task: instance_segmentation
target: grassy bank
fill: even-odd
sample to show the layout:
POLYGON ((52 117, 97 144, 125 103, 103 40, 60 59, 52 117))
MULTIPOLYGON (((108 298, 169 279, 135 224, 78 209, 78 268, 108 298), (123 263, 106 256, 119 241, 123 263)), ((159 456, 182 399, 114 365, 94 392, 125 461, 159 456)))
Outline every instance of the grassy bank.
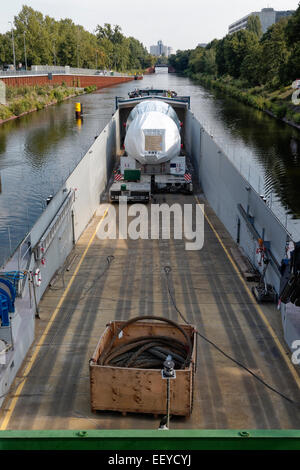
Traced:
POLYGON ((190 77, 206 87, 219 90, 228 95, 233 97, 238 100, 259 110, 264 111, 276 118, 295 126, 300 129, 300 105, 294 105, 292 101, 292 95, 295 90, 290 86, 283 87, 278 90, 273 90, 267 87, 266 85, 249 88, 242 80, 236 80, 229 76, 225 76, 218 78, 203 74, 191 74, 190 77))
POLYGON ((51 104, 55 104, 63 101, 69 97, 78 95, 84 93, 94 92, 97 86, 91 86, 84 88, 80 88, 68 87, 64 85, 57 85, 53 86, 45 85, 30 86, 26 85, 21 87, 6 87, 6 105, 0 105, 0 121, 4 121, 21 115, 27 112, 43 109, 45 107, 51 104))

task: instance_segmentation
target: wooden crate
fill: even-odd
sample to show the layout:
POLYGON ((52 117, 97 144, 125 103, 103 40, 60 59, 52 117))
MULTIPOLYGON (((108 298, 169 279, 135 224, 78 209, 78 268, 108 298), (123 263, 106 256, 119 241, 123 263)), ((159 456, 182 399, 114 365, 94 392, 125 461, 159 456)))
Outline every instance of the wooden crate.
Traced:
MULTIPOLYGON (((148 369, 126 368, 98 365, 97 362, 100 356, 115 334, 125 322, 121 321, 112 321, 105 330, 99 341, 90 363, 90 384, 91 406, 92 410, 110 410, 114 411, 159 414, 166 414, 167 381, 162 378, 160 369, 148 369)), ((193 347, 191 362, 187 368, 180 370, 176 370, 176 379, 170 380, 171 414, 175 415, 190 416, 192 409, 194 375, 196 359, 196 334, 193 326, 180 325, 190 337, 193 347)), ((172 337, 184 341, 182 333, 176 328, 171 325, 160 322, 150 321, 132 323, 123 330, 123 336, 115 340, 114 346, 118 346, 129 340, 143 336, 159 335, 172 337)))

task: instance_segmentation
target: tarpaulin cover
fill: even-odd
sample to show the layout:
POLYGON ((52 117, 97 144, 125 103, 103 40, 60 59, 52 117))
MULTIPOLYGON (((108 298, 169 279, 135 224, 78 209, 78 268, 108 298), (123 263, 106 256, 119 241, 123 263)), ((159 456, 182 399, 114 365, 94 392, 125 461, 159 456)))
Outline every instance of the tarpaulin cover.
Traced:
POLYGON ((145 112, 156 111, 169 116, 176 124, 180 131, 180 122, 176 113, 174 109, 168 104, 162 101, 158 100, 150 99, 152 100, 147 100, 140 103, 136 105, 130 113, 127 120, 126 126, 129 127, 131 123, 136 117, 139 114, 144 114, 145 112))
POLYGON ((143 164, 153 164, 166 162, 179 155, 181 146, 181 141, 179 129, 172 118, 165 114, 158 111, 148 111, 141 114, 138 112, 127 129, 125 140, 125 149, 128 155, 143 164))

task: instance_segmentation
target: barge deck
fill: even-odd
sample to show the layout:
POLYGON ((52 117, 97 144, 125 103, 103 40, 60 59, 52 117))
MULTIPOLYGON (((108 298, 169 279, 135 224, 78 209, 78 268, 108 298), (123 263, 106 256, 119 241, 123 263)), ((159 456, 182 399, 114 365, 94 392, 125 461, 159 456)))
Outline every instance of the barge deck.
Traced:
MULTIPOLYGON (((169 284, 178 308, 190 323, 225 352, 246 366, 260 378, 293 400, 299 402, 300 380, 282 336, 280 314, 273 305, 258 306, 230 255, 230 251, 236 245, 205 199, 187 195, 159 195, 157 203, 205 203, 205 243, 201 251, 184 251, 184 240, 100 240, 95 232, 103 220, 97 213, 80 238, 71 255, 76 257, 69 271, 65 271, 52 288, 48 288, 39 304, 40 318, 36 323, 35 341, 17 375, 1 411, 0 430, 87 429, 157 429, 160 421, 152 415, 128 414, 124 416, 116 412, 90 412, 89 360, 107 323, 112 320, 125 320, 138 315, 165 316, 175 321, 183 322, 171 302, 164 267, 171 266, 169 284)), ((266 387, 246 371, 224 356, 207 342, 199 337, 193 413, 189 418, 173 417, 170 427, 174 429, 298 429, 300 422, 299 409, 266 387)))

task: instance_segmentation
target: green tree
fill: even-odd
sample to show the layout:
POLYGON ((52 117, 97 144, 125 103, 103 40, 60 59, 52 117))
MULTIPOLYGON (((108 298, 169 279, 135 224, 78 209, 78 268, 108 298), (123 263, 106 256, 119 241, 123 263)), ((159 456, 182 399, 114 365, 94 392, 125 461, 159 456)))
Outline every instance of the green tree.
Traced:
POLYGON ((262 37, 261 42, 262 49, 260 73, 262 79, 262 83, 267 83, 271 86, 277 87, 276 86, 280 85, 280 70, 287 65, 290 53, 287 43, 286 32, 287 19, 282 19, 277 23, 273 24, 262 37))
POLYGON ((12 39, 11 32, 9 32, 4 34, 0 34, 0 63, 5 64, 3 63, 12 64, 13 62, 12 41, 12 39))
POLYGON ((220 76, 225 75, 227 72, 227 66, 225 58, 225 54, 224 50, 225 42, 226 38, 224 38, 219 41, 218 42, 216 46, 216 59, 217 71, 220 76))
MULTIPOLYGON (((137 39, 125 37, 119 25, 113 26, 105 22, 104 26, 97 25, 96 35, 87 31, 80 25, 76 25, 70 18, 62 19, 58 21, 27 6, 23 6, 19 14, 14 17, 14 30, 16 62, 25 62, 24 43, 24 33, 26 44, 27 62, 28 66, 41 64, 50 65, 54 64, 63 66, 96 68, 96 64, 99 68, 114 67, 120 70, 125 70, 131 68, 145 68, 153 64, 154 59, 137 39)), ((13 62, 11 30, 4 34, 0 34, 0 64, 13 62)))
POLYGON ((300 75, 300 42, 297 42, 293 47, 289 56, 287 60, 280 66, 279 73, 279 78, 281 83, 286 85, 290 85, 295 79, 299 79, 300 75))
POLYGON ((205 51, 204 47, 198 46, 189 54, 188 65, 188 70, 192 72, 193 73, 197 73, 202 72, 201 65, 201 60, 205 51))
POLYGON ((175 70, 179 72, 183 72, 187 70, 188 69, 190 56, 192 51, 190 50, 178 50, 176 54, 172 54, 168 59, 168 61, 169 65, 173 66, 175 70))
POLYGON ((240 71, 241 73, 240 75, 242 79, 249 83, 251 86, 255 86, 260 85, 264 82, 264 78, 261 72, 261 65, 263 61, 263 57, 262 46, 258 43, 253 45, 253 46, 243 60, 240 71))
POLYGON ((109 59, 109 66, 118 70, 125 70, 129 67, 130 63, 130 41, 122 34, 121 29, 119 25, 112 26, 106 22, 103 26, 98 25, 96 29, 96 33, 99 45, 106 51, 109 59))
POLYGON ((195 50, 191 52, 190 56, 189 65, 189 71, 196 73, 202 73, 210 75, 214 75, 217 71, 216 58, 216 52, 215 48, 211 47, 205 49, 199 46, 195 50))
POLYGON ((300 76, 300 3, 295 13, 288 21, 285 28, 286 40, 287 47, 289 48, 289 55, 285 63, 281 64, 279 72, 280 79, 282 83, 287 84, 291 83, 300 76))
POLYGON ((290 46, 294 46, 296 43, 300 42, 300 2, 296 11, 288 21, 286 25, 286 37, 287 41, 290 46))
POLYGON ((262 35, 262 27, 260 19, 258 15, 252 15, 248 17, 248 19, 246 29, 249 31, 254 33, 259 39, 262 35))
POLYGON ((253 43, 258 42, 258 39, 255 33, 245 30, 241 30, 237 32, 226 36, 224 43, 224 52, 225 66, 226 72, 235 78, 238 78, 240 75, 242 62, 246 56, 251 50, 253 46, 253 43))
POLYGON ((129 45, 129 67, 133 69, 143 69, 151 66, 151 59, 149 54, 147 50, 140 41, 132 37, 128 37, 129 45))
POLYGON ((23 57, 23 51, 24 31, 26 36, 26 44, 28 65, 37 64, 51 64, 53 60, 53 54, 51 50, 51 38, 43 14, 27 6, 23 6, 21 12, 14 18, 16 46, 16 57, 19 62, 23 57))

